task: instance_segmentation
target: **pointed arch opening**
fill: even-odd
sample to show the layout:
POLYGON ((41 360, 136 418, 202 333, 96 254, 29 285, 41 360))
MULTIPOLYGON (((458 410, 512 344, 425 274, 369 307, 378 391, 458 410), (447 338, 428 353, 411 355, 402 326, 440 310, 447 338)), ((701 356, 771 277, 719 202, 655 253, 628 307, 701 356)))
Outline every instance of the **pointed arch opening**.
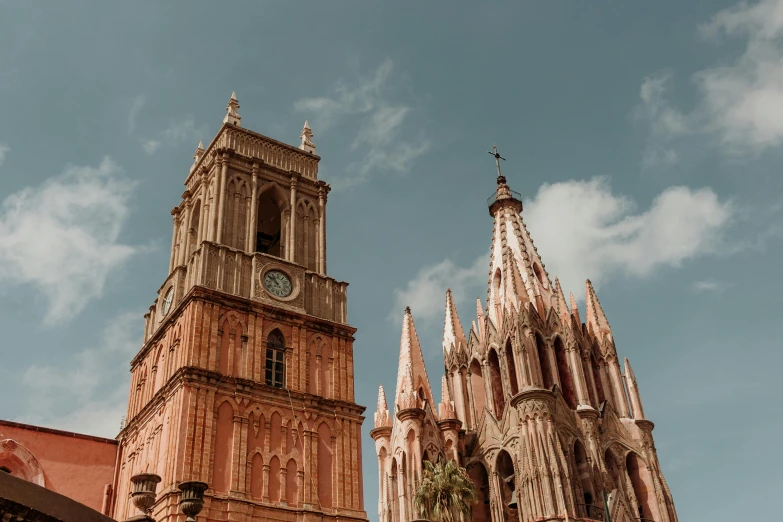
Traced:
POLYGON ((492 394, 494 411, 496 418, 500 420, 503 414, 505 406, 505 400, 498 356, 496 351, 493 349, 489 349, 488 359, 490 374, 490 385, 492 394))
POLYGON ((577 513, 581 516, 592 518, 599 516, 599 509, 597 505, 597 497, 596 492, 593 487, 589 465, 585 449, 581 441, 577 440, 574 444, 574 457, 578 479, 582 494, 582 502, 577 501, 578 504, 582 504, 581 509, 577 509, 577 513))
POLYGON ((511 339, 507 339, 505 347, 505 357, 508 370, 509 383, 511 396, 516 395, 519 391, 516 366, 516 361, 511 341, 511 339))
POLYGON ((558 373, 564 398, 566 402, 571 409, 575 409, 576 405, 574 387, 571 370, 568 363, 564 345, 560 337, 555 337, 554 347, 558 373))
POLYGON ((490 509, 489 478, 486 469, 483 464, 479 462, 470 467, 468 471, 468 476, 475 487, 477 492, 477 502, 472 506, 471 522, 491 522, 492 518, 490 509))
POLYGON ((396 457, 391 459, 391 467, 389 479, 389 488, 387 506, 389 514, 389 520, 392 522, 399 522, 400 518, 399 495, 398 468, 396 457))
POLYGON ((279 502, 281 498, 281 487, 280 472, 281 466, 279 458, 277 456, 273 456, 270 461, 269 470, 269 487, 268 496, 271 502, 279 502))
POLYGON ((475 359, 473 359, 470 366, 470 382, 472 393, 476 423, 483 418, 485 407, 486 409, 485 390, 481 364, 475 359))
POLYGON ((285 343, 284 337, 282 333, 279 329, 274 329, 268 336, 267 340, 266 353, 265 380, 266 385, 278 388, 284 388, 284 383, 285 365, 284 361, 285 343))
POLYGON ((187 242, 188 246, 187 257, 185 260, 186 265, 195 250, 198 248, 198 243, 199 239, 198 234, 200 222, 201 206, 201 201, 199 198, 196 202, 192 210, 190 224, 187 232, 188 236, 187 242))
POLYGON ((551 389, 554 384, 554 381, 546 344, 543 338, 540 334, 536 334, 535 338, 536 342, 536 347, 542 379, 542 384, 545 389, 551 389))
POLYGON ((593 382, 594 380, 597 395, 598 405, 602 404, 606 399, 605 393, 601 377, 601 367, 594 353, 593 354, 591 350, 591 358, 590 358, 593 377, 593 382))
POLYGON ((503 450, 499 452, 496 463, 496 467, 500 484, 500 496, 501 506, 505 514, 507 520, 519 520, 517 505, 517 499, 514 467, 512 458, 507 451, 503 450))
POLYGON ((626 469, 632 485, 633 491, 635 495, 638 508, 638 514, 640 519, 645 520, 653 520, 654 515, 651 502, 653 498, 652 490, 646 465, 635 452, 629 452, 626 458, 626 469))
POLYGON ((255 251, 282 258, 284 250, 283 245, 284 241, 283 226, 284 198, 276 185, 271 185, 262 191, 258 199, 256 239, 255 251))

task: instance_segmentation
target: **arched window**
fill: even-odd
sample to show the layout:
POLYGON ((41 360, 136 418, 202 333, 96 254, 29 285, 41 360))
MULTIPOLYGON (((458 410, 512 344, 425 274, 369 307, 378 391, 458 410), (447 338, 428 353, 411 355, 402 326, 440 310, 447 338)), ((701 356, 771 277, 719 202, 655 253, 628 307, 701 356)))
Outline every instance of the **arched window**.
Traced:
POLYGON ((553 379, 546 345, 542 337, 537 334, 536 337, 536 343, 537 353, 543 381, 543 387, 546 389, 550 389, 553 385, 553 379))
POLYGON ((570 408, 575 409, 576 405, 573 381, 571 371, 567 361, 565 349, 561 339, 557 337, 554 344, 556 359, 563 395, 566 402, 570 408))
MULTIPOLYGON (((593 490, 590 469, 587 459, 586 452, 581 442, 578 439, 574 444, 574 457, 578 475, 581 486, 584 504, 583 509, 577 509, 577 515, 591 518, 595 518, 600 514, 596 505, 596 497, 593 490)), ((577 500, 578 505, 582 503, 577 500)))
POLYGON ((257 223, 256 238, 256 246, 255 251, 269 254, 278 257, 283 257, 283 251, 281 247, 282 237, 282 212, 275 196, 275 191, 276 187, 273 187, 263 192, 258 199, 257 223))
POLYGON ((514 465, 509 453, 504 450, 498 454, 496 467, 500 481, 501 505, 504 512, 508 520, 518 520, 517 507, 517 501, 514 465))
POLYGON ((626 458, 626 469, 631 482, 638 506, 639 519, 644 520, 653 520, 653 515, 651 501, 653 497, 652 488, 648 482, 648 475, 645 463, 639 457, 636 453, 630 452, 626 458))
POLYGON ((474 359, 471 363, 470 368, 470 383, 472 390, 472 394, 474 406, 474 411, 478 424, 478 419, 482 419, 484 415, 484 411, 486 403, 485 398, 485 391, 481 366, 478 361, 474 359))
POLYGON ((509 338, 506 343, 505 352, 506 365, 507 367, 509 377, 510 391, 511 395, 516 395, 518 392, 518 382, 514 355, 511 341, 509 338))
POLYGON ((492 518, 490 508, 489 481, 488 474, 485 467, 480 462, 473 465, 468 471, 468 476, 476 488, 478 500, 472 507, 471 518, 471 522, 491 522, 492 518))
POLYGON ((278 388, 283 388, 284 384, 284 352, 285 346, 283 334, 275 328, 269 335, 267 341, 266 357, 265 380, 266 384, 278 388))
POLYGON ((494 349, 491 349, 488 354, 488 358, 490 374, 490 384, 492 395, 495 415, 498 420, 501 419, 504 411, 505 403, 502 380, 500 369, 498 356, 494 349))

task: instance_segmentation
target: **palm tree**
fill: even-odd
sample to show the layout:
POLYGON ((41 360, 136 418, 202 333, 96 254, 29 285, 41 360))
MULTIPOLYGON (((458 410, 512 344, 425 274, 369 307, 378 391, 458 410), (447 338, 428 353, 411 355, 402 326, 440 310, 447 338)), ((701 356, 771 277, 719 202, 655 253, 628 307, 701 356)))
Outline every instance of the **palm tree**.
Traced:
POLYGON ((445 460, 441 457, 435 465, 425 460, 422 480, 415 494, 414 503, 422 517, 433 522, 456 522, 460 513, 470 517, 472 505, 477 501, 477 492, 465 469, 461 467, 452 459, 445 460))

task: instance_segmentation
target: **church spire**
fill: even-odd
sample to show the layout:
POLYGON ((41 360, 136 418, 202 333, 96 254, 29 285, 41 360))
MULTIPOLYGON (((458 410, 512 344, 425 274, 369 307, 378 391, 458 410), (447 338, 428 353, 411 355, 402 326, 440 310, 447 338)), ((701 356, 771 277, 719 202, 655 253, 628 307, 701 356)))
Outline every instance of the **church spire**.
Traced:
POLYGON ((588 326, 594 333, 600 337, 604 334, 608 334, 611 339, 612 332, 590 280, 586 280, 586 322, 588 326))
POLYGON ((402 328, 398 369, 398 376, 395 397, 395 404, 398 410, 405 409, 402 405, 407 405, 414 394, 418 394, 419 400, 425 400, 434 409, 435 404, 427 374, 421 347, 419 342, 410 308, 406 307, 405 311, 402 328))
POLYGON ((233 92, 226 108, 227 113, 223 120, 223 123, 232 124, 238 127, 241 127, 241 117, 237 111, 240 107, 237 97, 235 92, 233 92))
POLYGON ((442 342, 444 354, 450 353, 451 349, 458 349, 461 343, 463 347, 467 346, 465 334, 459 318, 457 312, 453 299, 451 290, 447 288, 443 337, 442 342))
POLYGON ((570 318, 571 313, 566 302, 564 294, 562 288, 558 279, 555 279, 556 308, 558 315, 563 322, 570 325, 570 318))
POLYGON ((316 150, 316 147, 312 140, 313 134, 308 121, 306 120, 303 127, 302 131, 300 135, 301 143, 299 147, 303 151, 315 154, 316 150))
POLYGON ((392 423, 389 412, 386 400, 385 393, 383 386, 379 384, 377 408, 374 417, 374 428, 385 427, 391 427, 392 423))
POLYGON ((578 326, 582 324, 577 303, 572 291, 569 294, 571 309, 571 314, 575 319, 578 326))
POLYGON ((624 357, 624 365, 626 385, 628 390, 628 394, 633 412, 633 416, 635 420, 644 420, 645 418, 644 412, 640 395, 636 378, 634 374, 628 359, 624 357))
POLYGON ((456 419, 455 408, 448 387, 447 377, 444 375, 442 378, 442 399, 438 407, 438 418, 442 421, 448 419, 456 419))
POLYGON ((489 315, 499 322, 499 318, 494 316, 502 309, 506 309, 516 301, 520 304, 524 301, 531 301, 541 317, 545 317, 547 309, 552 306, 553 289, 541 258, 525 225, 521 215, 523 208, 520 194, 510 189, 500 168, 500 160, 505 160, 499 153, 495 146, 490 154, 495 158, 497 173, 497 186, 495 192, 488 200, 489 213, 494 219, 493 243, 491 252, 489 290, 489 315), (517 272, 520 278, 514 277, 517 272))

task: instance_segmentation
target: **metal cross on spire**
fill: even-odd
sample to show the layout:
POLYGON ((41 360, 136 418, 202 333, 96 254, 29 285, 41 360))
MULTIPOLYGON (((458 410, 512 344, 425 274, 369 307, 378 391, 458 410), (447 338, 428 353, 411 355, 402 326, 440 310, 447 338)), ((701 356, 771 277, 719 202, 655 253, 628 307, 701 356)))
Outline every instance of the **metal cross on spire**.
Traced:
POLYGON ((505 179, 502 174, 500 165, 499 160, 503 160, 506 161, 506 159, 501 156, 498 151, 496 146, 493 146, 493 151, 488 151, 488 153, 494 156, 496 162, 496 166, 498 173, 498 183, 505 183, 505 179))

